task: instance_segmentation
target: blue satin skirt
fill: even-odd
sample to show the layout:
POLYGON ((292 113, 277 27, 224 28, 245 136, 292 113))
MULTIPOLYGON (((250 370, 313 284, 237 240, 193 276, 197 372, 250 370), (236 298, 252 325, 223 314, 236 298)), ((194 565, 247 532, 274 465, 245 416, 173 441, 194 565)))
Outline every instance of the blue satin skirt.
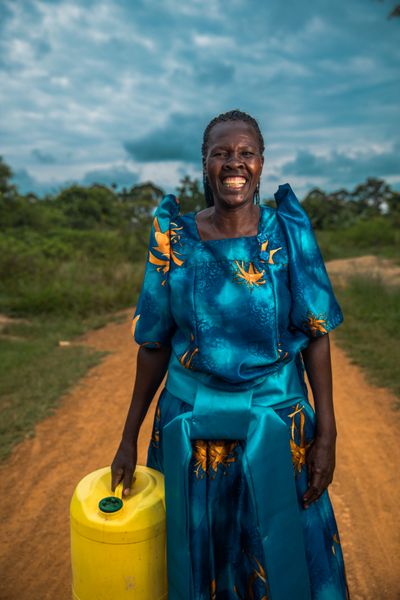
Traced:
MULTIPOLYGON (((185 463, 180 457, 179 436, 175 438, 166 435, 183 416, 193 414, 193 399, 185 403, 183 393, 173 394, 180 379, 175 377, 175 388, 171 385, 162 389, 156 409, 151 441, 149 445, 147 465, 164 473, 169 490, 167 496, 167 517, 169 600, 345 600, 349 598, 339 535, 331 503, 327 491, 307 509, 303 509, 302 498, 308 484, 306 452, 314 437, 315 414, 308 400, 304 379, 298 383, 303 395, 272 407, 274 420, 280 426, 280 437, 285 443, 266 455, 267 471, 263 465, 249 469, 246 444, 250 444, 249 439, 208 439, 193 436, 185 438, 189 460, 185 463), (292 495, 290 512, 280 514, 280 507, 292 495), (187 525, 180 527, 185 507, 187 514, 187 525), (289 456, 290 471, 280 454, 289 456), (269 514, 263 515, 264 506, 269 507, 269 514), (179 479, 184 468, 186 479, 179 479), (261 522, 262 518, 268 523, 264 528, 261 522), (190 582, 186 577, 190 569, 190 582)), ((262 446, 269 435, 268 427, 257 446, 262 446)), ((188 391, 187 382, 182 381, 182 390, 188 391)), ((301 370, 297 369, 298 377, 302 379, 301 370)))

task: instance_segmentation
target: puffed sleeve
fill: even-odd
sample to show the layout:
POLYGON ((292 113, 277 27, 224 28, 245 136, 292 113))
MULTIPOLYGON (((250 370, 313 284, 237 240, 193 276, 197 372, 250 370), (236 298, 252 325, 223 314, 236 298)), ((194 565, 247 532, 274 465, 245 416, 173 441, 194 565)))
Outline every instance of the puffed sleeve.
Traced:
POLYGON ((289 258, 288 263, 291 297, 290 319, 292 326, 302 331, 310 338, 324 335, 342 323, 344 319, 341 309, 336 298, 309 218, 289 184, 280 185, 275 195, 277 206, 276 214, 286 239, 289 258))
MULTIPOLYGON (((170 244, 171 240, 170 223, 179 212, 179 200, 171 194, 163 197, 155 212, 151 229, 143 283, 134 314, 132 324, 132 334, 138 345, 153 348, 158 348, 169 344, 176 326, 170 310, 169 275, 170 269, 171 249, 170 244)), ((174 254, 174 260, 179 260, 174 254)))

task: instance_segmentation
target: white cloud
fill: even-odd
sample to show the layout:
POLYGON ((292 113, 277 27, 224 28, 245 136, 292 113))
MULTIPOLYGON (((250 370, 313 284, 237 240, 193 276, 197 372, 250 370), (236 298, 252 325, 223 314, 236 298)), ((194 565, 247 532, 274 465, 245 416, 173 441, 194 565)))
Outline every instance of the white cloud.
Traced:
MULTIPOLYGON (((259 118, 266 138, 269 173, 276 177, 282 165, 295 157, 300 147, 322 157, 336 151, 351 156, 367 147, 378 154, 386 151, 398 139, 394 125, 399 119, 397 22, 387 20, 384 8, 378 3, 355 0, 339 0, 334 11, 328 0, 319 0, 311 6, 290 2, 286 8, 277 0, 266 3, 234 1, 227 5, 217 0, 194 0, 187 4, 175 0, 122 3, 116 0, 85 1, 69 0, 7 2, 12 14, 2 24, 0 35, 0 125, 1 153, 14 169, 24 169, 42 181, 69 179, 112 164, 123 164, 126 159, 123 141, 145 139, 169 124, 174 114, 187 115, 186 121, 168 129, 168 140, 162 140, 165 154, 170 142, 177 157, 176 138, 185 139, 185 153, 193 161, 202 129, 215 114, 235 107, 244 110, 259 118), (50 153, 57 162, 52 165, 39 164, 30 153, 37 148, 36 158, 50 153)), ((128 164, 141 176, 170 186, 178 181, 183 169, 199 173, 196 165, 182 162, 128 164)))
POLYGON ((60 77, 54 76, 56 77, 51 77, 50 80, 51 83, 62 88, 66 88, 70 86, 70 81, 68 77, 58 76, 60 77))
POLYGON ((193 41, 195 45, 201 48, 211 48, 213 49, 222 47, 226 50, 228 48, 232 47, 234 43, 232 38, 226 36, 205 34, 200 34, 196 33, 193 37, 193 41))

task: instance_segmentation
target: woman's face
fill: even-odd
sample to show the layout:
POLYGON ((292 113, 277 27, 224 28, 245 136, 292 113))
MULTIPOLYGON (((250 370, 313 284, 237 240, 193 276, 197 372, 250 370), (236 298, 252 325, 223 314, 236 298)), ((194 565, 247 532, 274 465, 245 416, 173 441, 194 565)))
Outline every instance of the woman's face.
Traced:
POLYGON ((264 160, 260 152, 257 134, 251 125, 242 121, 228 121, 215 124, 209 134, 207 154, 205 158, 205 170, 215 201, 232 206, 237 206, 247 202, 252 203, 254 194, 261 175, 264 160))

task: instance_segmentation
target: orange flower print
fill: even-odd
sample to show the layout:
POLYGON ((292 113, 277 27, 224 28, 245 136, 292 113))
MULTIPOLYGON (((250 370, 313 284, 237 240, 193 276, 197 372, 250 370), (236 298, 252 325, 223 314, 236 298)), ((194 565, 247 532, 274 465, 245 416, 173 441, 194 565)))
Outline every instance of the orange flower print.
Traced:
MULTIPOLYGON (((271 264, 275 264, 273 261, 273 255, 278 251, 282 249, 282 247, 280 247, 278 248, 269 250, 269 256, 268 263, 271 264)), ((261 244, 261 251, 266 253, 269 241, 269 240, 267 240, 261 244)))
MULTIPOLYGON (((157 252, 161 257, 161 258, 149 250, 149 262, 157 266, 157 270, 163 272, 164 274, 168 272, 170 268, 170 260, 172 259, 177 266, 181 266, 185 261, 178 257, 179 252, 170 247, 180 242, 180 235, 178 232, 184 227, 178 227, 176 223, 171 222, 171 226, 166 232, 162 232, 159 225, 157 217, 155 217, 153 222, 154 234, 157 245, 153 246, 153 250, 157 252)), ((161 284, 164 285, 167 279, 164 279, 161 284)))
MULTIPOLYGON (((248 578, 246 592, 243 594, 240 592, 238 587, 235 583, 233 590, 239 600, 247 600, 254 599, 254 592, 255 594, 254 586, 257 581, 261 581, 264 587, 265 593, 261 600, 268 600, 267 587, 267 578, 266 573, 263 567, 260 563, 255 556, 251 555, 251 559, 256 563, 256 567, 248 578)), ((245 553, 250 556, 248 552, 245 553)))
POLYGON ((194 443, 193 456, 195 460, 194 467, 194 471, 197 478, 203 479, 205 475, 209 475, 212 470, 213 472, 212 479, 215 479, 219 468, 223 469, 226 475, 226 467, 236 461, 236 455, 234 451, 239 441, 221 440, 196 440, 194 443))
POLYGON ((139 314, 135 316, 135 317, 132 321, 131 328, 131 332, 132 336, 134 336, 136 327, 136 325, 140 317, 140 314, 139 314))
POLYGON ((261 278, 264 276, 265 270, 258 271, 252 262, 249 263, 248 271, 245 269, 245 265, 244 261, 240 262, 236 260, 234 262, 237 268, 237 270, 234 276, 234 281, 240 284, 245 284, 251 289, 258 286, 266 284, 266 280, 261 278))
POLYGON ((217 580, 213 579, 210 584, 210 600, 215 600, 217 599, 216 592, 216 581, 217 580))
POLYGON ((290 444, 293 466, 294 464, 295 471, 300 472, 306 463, 306 454, 308 449, 311 445, 311 443, 306 443, 304 431, 305 419, 303 411, 304 407, 297 403, 292 413, 287 416, 292 419, 291 428, 291 435, 290 444), (300 438, 299 443, 297 445, 295 433, 298 432, 300 438), (299 415, 299 425, 297 425, 295 419, 296 415, 299 415))
POLYGON ((335 556, 336 554, 335 544, 336 545, 340 545, 340 543, 339 538, 337 533, 335 533, 332 538, 334 543, 332 545, 332 552, 335 556))
POLYGON ((326 324, 326 319, 321 316, 317 316, 312 313, 310 313, 307 318, 307 320, 304 324, 305 326, 311 333, 314 337, 317 336, 318 332, 323 333, 327 333, 327 329, 325 328, 326 324))
POLYGON ((179 359, 180 363, 186 368, 192 368, 191 363, 193 358, 198 351, 198 347, 196 346, 195 345, 192 349, 191 346, 192 346, 194 341, 194 336, 192 332, 189 345, 189 348, 183 353, 179 359))

